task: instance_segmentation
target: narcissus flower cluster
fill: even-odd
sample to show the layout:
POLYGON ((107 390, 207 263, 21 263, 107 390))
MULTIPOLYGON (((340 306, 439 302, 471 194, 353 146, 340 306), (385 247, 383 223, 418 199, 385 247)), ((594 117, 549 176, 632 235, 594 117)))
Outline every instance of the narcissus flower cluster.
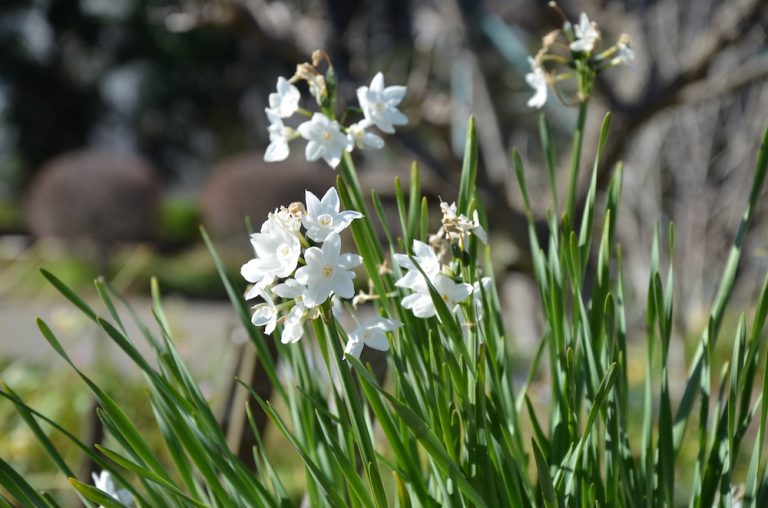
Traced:
POLYGON ((616 44, 601 52, 596 51, 602 42, 601 33, 597 24, 589 19, 586 13, 581 13, 578 24, 569 22, 555 4, 550 3, 563 16, 564 22, 562 29, 555 30, 547 34, 542 41, 542 48, 532 57, 527 58, 531 69, 525 78, 529 86, 534 89, 534 95, 528 100, 527 105, 533 108, 540 108, 546 103, 550 84, 557 97, 562 98, 556 85, 560 82, 573 78, 577 78, 578 86, 577 102, 583 102, 589 98, 595 76, 608 68, 627 63, 634 59, 634 52, 631 47, 629 36, 622 34, 616 44))
POLYGON ((244 297, 249 300, 256 299, 261 300, 253 308, 252 322, 257 326, 265 326, 264 333, 271 334, 279 323, 283 324, 282 343, 294 342, 302 338, 304 319, 316 317, 316 308, 333 295, 343 298, 352 298, 354 294, 354 269, 362 264, 362 259, 358 254, 342 253, 340 233, 353 221, 363 216, 357 211, 340 211, 340 202, 335 188, 330 188, 321 199, 308 190, 305 195, 306 206, 302 203, 295 203, 271 212, 258 233, 251 234, 251 242, 256 256, 241 267, 241 275, 252 285, 244 297), (306 234, 301 234, 302 225, 306 234))
POLYGON ((474 236, 483 243, 487 243, 487 236, 475 210, 472 221, 462 214, 458 214, 455 203, 440 202, 443 215, 441 228, 429 238, 429 244, 416 240, 412 244, 412 256, 401 254, 395 254, 394 261, 406 273, 395 282, 395 286, 412 291, 400 301, 403 307, 411 310, 416 317, 427 318, 437 316, 437 310, 429 288, 430 283, 450 310, 456 315, 462 324, 468 323, 460 305, 472 295, 476 317, 482 313, 481 294, 490 282, 488 276, 472 285, 462 280, 462 267, 468 246, 470 236, 474 236))
MULTIPOLYGON (((337 190, 331 187, 320 199, 310 191, 305 192, 305 203, 294 203, 270 213, 258 232, 251 235, 251 242, 256 256, 241 267, 241 275, 252 285, 245 294, 246 300, 254 300, 252 324, 264 328, 265 334, 271 334, 282 324, 281 343, 294 343, 303 337, 305 320, 319 317, 319 306, 330 299, 351 299, 355 293, 353 281, 355 277, 354 269, 362 265, 362 258, 359 254, 341 252, 341 233, 355 220, 364 217, 361 213, 352 210, 342 211, 337 190)), ((382 318, 364 324, 349 335, 348 353, 359 355, 364 344, 383 351, 389 347, 383 333, 395 330, 400 323, 382 318)))
POLYGON ((306 139, 305 155, 308 161, 323 160, 334 169, 338 166, 344 153, 356 149, 381 149, 384 145, 384 139, 369 129, 375 127, 383 133, 391 134, 395 132, 395 126, 407 125, 407 117, 397 108, 406 95, 406 86, 385 86, 383 74, 379 72, 374 77, 369 86, 362 86, 357 89, 359 108, 363 115, 362 119, 345 127, 336 120, 332 97, 334 92, 327 76, 320 73, 317 69, 322 60, 326 61, 331 71, 330 61, 320 52, 313 55, 313 64, 306 63, 298 66, 296 74, 290 79, 278 78, 276 92, 269 95, 269 106, 265 111, 270 124, 268 128, 270 142, 263 158, 268 162, 285 160, 290 152, 289 143, 299 137, 306 139), (301 93, 294 83, 306 80, 310 91, 322 111, 313 113, 300 107, 301 93), (295 128, 286 125, 285 121, 298 113, 309 118, 295 128))

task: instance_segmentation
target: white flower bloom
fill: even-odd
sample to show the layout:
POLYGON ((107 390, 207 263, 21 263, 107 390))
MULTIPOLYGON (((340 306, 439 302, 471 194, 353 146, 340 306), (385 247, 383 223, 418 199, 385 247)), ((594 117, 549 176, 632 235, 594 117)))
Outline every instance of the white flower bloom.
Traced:
POLYGON ((296 234, 287 227, 282 217, 275 212, 262 224, 261 232, 251 235, 251 241, 257 257, 241 267, 241 274, 245 279, 262 287, 266 286, 276 277, 287 277, 296 269, 301 249, 300 242, 296 234))
POLYGON ((296 87, 283 77, 279 77, 277 83, 277 92, 269 94, 269 108, 273 110, 280 118, 287 118, 291 116, 298 110, 300 97, 300 92, 296 87))
MULTIPOLYGON (((434 250, 427 244, 418 240, 414 240, 412 248, 414 259, 432 282, 440 272, 440 263, 434 250)), ((402 268, 409 271, 394 284, 398 287, 407 288, 414 290, 426 290, 426 285, 421 275, 416 267, 407 255, 399 254, 394 254, 394 261, 402 268)))
POLYGON ((487 245, 487 234, 486 232, 480 223, 478 214, 477 210, 474 210, 473 215, 473 226, 472 232, 482 243, 487 245))
POLYGON ((102 470, 100 474, 92 473, 92 477, 95 487, 110 496, 114 499, 127 506, 132 506, 134 501, 133 495, 127 489, 117 489, 117 488, 108 470, 102 470))
MULTIPOLYGON (((473 290, 472 286, 466 283, 456 283, 449 277, 443 274, 438 274, 433 283, 435 288, 450 310, 455 313, 459 309, 458 304, 469 296, 473 290)), ((402 307, 412 310, 416 317, 426 318, 431 317, 436 315, 436 308, 426 285, 424 285, 424 289, 419 289, 402 299, 402 307)))
POLYGON ((251 321, 254 325, 259 327, 264 326, 264 333, 268 335, 272 333, 276 327, 278 310, 270 296, 264 290, 260 290, 259 294, 265 301, 254 306, 253 308, 254 312, 251 321))
POLYGON ((247 281, 254 284, 246 292, 244 296, 245 300, 250 300, 257 297, 263 289, 273 283, 275 277, 265 269, 264 264, 260 259, 256 258, 249 261, 242 266, 240 272, 242 277, 247 281))
POLYGON ((591 22, 587 16, 583 11, 580 16, 579 24, 573 26, 574 35, 576 39, 570 43, 570 48, 572 51, 579 52, 591 53, 600 36, 599 31, 595 22, 591 22))
POLYGON ((268 219, 282 229, 290 233, 297 234, 299 233, 301 226, 301 219, 303 212, 296 213, 285 207, 281 207, 280 209, 268 215, 268 219))
POLYGON ((302 304, 298 304, 293 307, 286 317, 283 327, 283 331, 281 335, 281 341, 283 344, 294 343, 301 339, 304 333, 304 321, 306 310, 305 306, 302 304))
POLYGON ((631 48, 628 37, 622 35, 616 45, 617 51, 616 55, 610 62, 611 65, 616 65, 625 64, 635 59, 635 55, 634 50, 631 48))
POLYGON ((384 148, 384 140, 379 136, 370 132, 366 132, 366 128, 370 127, 371 123, 368 119, 365 119, 351 125, 347 129, 347 136, 350 142, 360 149, 368 148, 379 149, 384 148))
POLYGON ((532 72, 528 73, 525 78, 528 85, 534 89, 535 93, 527 102, 527 107, 540 108, 546 103, 547 99, 548 85, 546 75, 542 67, 538 64, 534 58, 528 57, 529 64, 531 64, 532 72))
POLYGON ((364 345, 380 351, 387 351, 389 348, 389 343, 385 334, 395 330, 403 325, 400 321, 378 317, 369 320, 363 323, 350 333, 348 339, 344 352, 352 356, 359 358, 364 345))
POLYGON ((363 218, 362 214, 356 211, 340 211, 340 202, 336 189, 332 186, 320 200, 310 191, 305 191, 306 207, 306 213, 302 218, 302 223, 306 229, 307 236, 315 242, 324 242, 330 235, 339 233, 348 226, 354 219, 363 218))
POLYGON ((289 154, 289 147, 288 142, 296 136, 295 131, 291 128, 284 125, 281 117, 273 110, 267 109, 265 110, 270 123, 268 128, 270 143, 265 151, 264 160, 267 162, 273 162, 285 160, 289 154))
POLYGON ((352 151, 352 146, 347 137, 340 129, 338 122, 331 120, 322 114, 318 113, 314 113, 311 119, 299 125, 298 131, 301 136, 308 140, 305 152, 306 157, 309 161, 313 161, 322 158, 334 169, 339 164, 343 151, 352 151))
POLYGON ((306 291, 306 286, 305 286, 292 278, 288 278, 282 283, 277 285, 272 288, 272 292, 281 298, 294 300, 298 304, 300 304, 306 291))
POLYGON ((382 131, 390 134, 395 132, 394 126, 407 124, 408 118, 395 107, 405 98, 406 86, 391 86, 385 88, 383 75, 380 71, 374 77, 369 87, 365 86, 359 87, 357 91, 357 96, 366 119, 382 131))
POLYGON ((355 276, 351 269, 358 266, 363 262, 361 256, 348 253, 340 254, 341 240, 337 234, 333 234, 326 239, 321 248, 315 247, 308 248, 304 254, 306 265, 296 270, 295 278, 299 283, 307 286, 307 291, 303 298, 307 307, 314 307, 322 303, 333 293, 342 298, 352 298, 354 294, 354 286, 352 282, 355 276))
POLYGON ((446 202, 441 201, 440 206, 443 214, 442 221, 442 228, 447 238, 454 240, 463 240, 466 235, 471 233, 478 237, 485 245, 487 242, 487 236, 479 221, 480 220, 476 209, 473 214, 473 220, 469 220, 464 214, 457 214, 457 208, 455 202, 450 205, 446 202))

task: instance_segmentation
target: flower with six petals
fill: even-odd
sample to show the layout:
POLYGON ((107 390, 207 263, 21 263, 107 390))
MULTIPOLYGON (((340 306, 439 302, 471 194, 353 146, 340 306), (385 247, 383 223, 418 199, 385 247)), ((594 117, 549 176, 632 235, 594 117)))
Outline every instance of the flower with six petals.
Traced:
POLYGON ((362 264, 362 259, 360 255, 350 253, 340 254, 341 241, 338 234, 332 234, 323 244, 321 248, 313 247, 306 249, 304 256, 307 265, 296 270, 295 278, 299 283, 307 286, 307 290, 304 296, 304 301, 307 307, 314 307, 321 304, 333 294, 337 294, 340 298, 352 298, 354 294, 354 286, 352 281, 356 275, 350 270, 362 264))

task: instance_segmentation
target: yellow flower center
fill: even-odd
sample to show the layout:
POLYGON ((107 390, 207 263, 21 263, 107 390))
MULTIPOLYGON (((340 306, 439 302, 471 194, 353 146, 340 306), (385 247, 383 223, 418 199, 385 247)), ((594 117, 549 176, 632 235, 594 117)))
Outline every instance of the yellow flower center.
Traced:
POLYGON ((322 269, 322 275, 327 278, 331 277, 332 276, 334 271, 333 267, 329 265, 325 265, 322 269))
POLYGON ((329 226, 331 225, 333 221, 332 217, 328 214, 323 214, 318 217, 318 221, 321 226, 329 226))
POLYGON ((331 132, 329 131, 324 131, 322 135, 322 138, 326 141, 327 141, 331 140, 332 136, 331 132))

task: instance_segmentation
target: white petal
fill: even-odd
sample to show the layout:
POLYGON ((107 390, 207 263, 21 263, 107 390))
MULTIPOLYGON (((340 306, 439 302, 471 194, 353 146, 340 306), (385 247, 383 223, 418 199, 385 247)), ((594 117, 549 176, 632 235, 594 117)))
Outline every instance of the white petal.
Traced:
POLYGON ((472 292, 472 286, 466 283, 460 283, 462 284, 457 284, 449 290, 448 295, 449 299, 457 303, 462 301, 466 299, 472 292))
POLYGON ((402 101, 405 96, 407 89, 405 86, 390 86, 382 91, 382 96, 385 100, 389 101, 393 104, 397 104, 402 101))
POLYGON ((379 92, 383 91, 384 87, 384 78, 382 73, 378 72, 372 80, 370 85, 370 89, 374 91, 379 92))
POLYGON ((405 125, 408 123, 408 119, 403 113, 396 109, 391 110, 393 111, 389 111, 388 119, 392 124, 397 125, 405 125))
POLYGON ((327 282, 321 281, 313 284, 309 284, 305 299, 307 306, 314 307, 324 302, 330 295, 332 288, 327 282))
POLYGON ((340 236, 337 234, 332 234, 327 237, 322 247, 322 253, 326 256, 331 256, 335 258, 339 258, 341 243, 340 236))
POLYGON ((350 339, 345 346, 344 353, 354 357, 359 358, 363 348, 363 342, 359 340, 355 339, 350 339))
POLYGON ((332 208, 334 212, 339 212, 340 206, 339 197, 335 187, 330 187, 322 198, 321 202, 324 208, 327 207, 332 208))
POLYGON ((408 270, 412 270, 415 268, 413 264, 408 256, 403 254, 394 254, 394 262, 398 264, 402 268, 408 270))
POLYGON ((359 266, 362 264, 363 260, 362 256, 355 254, 349 253, 345 253, 340 256, 338 266, 346 270, 350 270, 351 269, 359 266))
POLYGON ((263 288, 258 285, 254 284, 248 289, 244 295, 244 299, 246 300, 250 300, 255 298, 259 296, 263 290, 263 288))
POLYGON ((323 156, 323 158, 329 166, 331 166, 334 170, 340 162, 341 158, 341 153, 336 153, 328 154, 326 149, 326 152, 323 156))
POLYGON ((342 298, 348 299, 354 297, 355 294, 354 287, 352 280, 354 278, 354 274, 349 272, 345 272, 351 274, 351 277, 342 277, 340 273, 339 276, 334 278, 334 283, 332 289, 335 294, 342 298))
POLYGON ((363 136, 362 141, 364 145, 374 149, 382 149, 385 145, 384 140, 379 136, 372 133, 365 133, 363 136))
POLYGON ((418 293, 414 293, 407 296, 401 301, 403 307, 411 310, 416 317, 426 318, 434 316, 436 314, 436 310, 430 296, 418 293))
POLYGON ((279 139, 270 143, 267 148, 263 159, 267 162, 273 162, 285 160, 289 155, 289 146, 287 142, 283 139, 279 139))
POLYGON ((433 249, 425 243, 418 240, 414 240, 412 249, 415 257, 420 258, 426 258, 430 257, 435 256, 433 249))
POLYGON ((305 192, 305 198, 307 214, 311 215, 313 216, 317 214, 317 211, 320 207, 320 201, 311 191, 307 190, 305 192))
POLYGON ((297 269, 294 275, 295 280, 302 284, 306 285, 310 278, 310 269, 308 266, 304 266, 297 269))
POLYGON ((314 141, 310 140, 307 144, 305 150, 305 156, 308 161, 313 161, 319 159, 321 156, 324 157, 324 149, 322 145, 314 141))
POLYGON ((367 346, 380 351, 385 351, 389 350, 390 345, 384 333, 377 332, 371 334, 365 342, 366 346, 367 346))
POLYGON ((256 283, 260 282, 265 275, 265 271, 263 270, 262 263, 261 259, 252 259, 243 265, 240 272, 242 277, 247 281, 252 283, 256 283))
MULTIPOLYGON (((367 97, 368 87, 366 86, 362 86, 357 89, 357 96, 361 109, 364 109, 364 114, 367 110, 368 101, 367 97)), ((367 120, 367 114, 366 117, 367 120)))

